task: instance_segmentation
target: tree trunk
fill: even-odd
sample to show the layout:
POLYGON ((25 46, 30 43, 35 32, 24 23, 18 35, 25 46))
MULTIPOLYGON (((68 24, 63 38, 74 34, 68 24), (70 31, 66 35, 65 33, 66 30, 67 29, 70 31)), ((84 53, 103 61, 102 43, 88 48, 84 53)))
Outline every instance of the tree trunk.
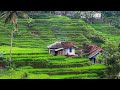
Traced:
POLYGON ((14 31, 12 29, 11 33, 11 37, 10 46, 10 55, 9 66, 11 66, 12 56, 12 49, 13 39, 13 35, 14 31))

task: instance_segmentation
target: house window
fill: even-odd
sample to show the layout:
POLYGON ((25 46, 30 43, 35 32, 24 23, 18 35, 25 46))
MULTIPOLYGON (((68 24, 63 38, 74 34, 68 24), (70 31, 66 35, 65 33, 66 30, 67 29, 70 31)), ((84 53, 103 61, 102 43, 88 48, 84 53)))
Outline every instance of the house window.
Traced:
POLYGON ((71 49, 70 47, 69 52, 72 52, 72 48, 71 49))

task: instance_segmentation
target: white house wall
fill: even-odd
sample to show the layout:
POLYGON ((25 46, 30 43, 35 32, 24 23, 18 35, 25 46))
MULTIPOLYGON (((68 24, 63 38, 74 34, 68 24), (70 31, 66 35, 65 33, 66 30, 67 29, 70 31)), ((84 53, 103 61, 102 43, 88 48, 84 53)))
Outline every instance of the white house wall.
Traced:
POLYGON ((101 18, 101 13, 95 13, 93 16, 94 18, 99 19, 101 18))
MULTIPOLYGON (((75 50, 76 49, 72 48, 72 52, 70 52, 70 49, 64 49, 63 51, 64 55, 75 55, 75 50)), ((50 52, 51 50, 54 51, 55 49, 50 49, 49 48, 49 53, 51 53, 53 52, 50 52)))
POLYGON ((96 19, 100 19, 102 16, 101 12, 97 12, 93 11, 95 12, 91 11, 81 11, 81 18, 92 18, 92 17, 96 19))
POLYGON ((75 48, 74 50, 73 48, 71 53, 69 49, 65 49, 64 51, 65 55, 75 55, 75 48))

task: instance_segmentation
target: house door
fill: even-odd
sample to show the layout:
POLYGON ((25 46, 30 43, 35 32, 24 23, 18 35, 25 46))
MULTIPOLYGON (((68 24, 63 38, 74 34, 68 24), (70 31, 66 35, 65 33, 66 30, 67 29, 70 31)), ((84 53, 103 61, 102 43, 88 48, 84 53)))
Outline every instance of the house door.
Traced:
POLYGON ((53 55, 57 56, 58 55, 58 51, 55 51, 55 54, 53 55))
POLYGON ((96 59, 94 58, 90 58, 90 60, 94 65, 96 63, 96 59))
POLYGON ((94 58, 93 57, 94 63, 96 63, 96 59, 94 58))

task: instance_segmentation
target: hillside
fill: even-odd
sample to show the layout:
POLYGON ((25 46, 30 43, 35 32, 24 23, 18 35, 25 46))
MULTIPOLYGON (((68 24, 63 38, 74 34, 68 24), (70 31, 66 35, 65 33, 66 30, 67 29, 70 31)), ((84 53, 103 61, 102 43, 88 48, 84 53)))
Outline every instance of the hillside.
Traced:
MULTIPOLYGON (((115 32, 119 32, 120 30, 114 27, 107 25, 100 25, 102 24, 96 25, 94 24, 90 25, 86 23, 80 19, 71 19, 67 17, 61 16, 49 16, 48 18, 36 19, 28 26, 27 21, 23 19, 19 19, 18 21, 19 27, 19 32, 14 33, 13 48, 13 54, 12 59, 15 64, 16 69, 12 71, 8 71, 10 72, 12 76, 10 76, 8 72, 5 72, 9 75, 1 74, 0 73, 0 78, 21 78, 26 72, 28 76, 27 78, 41 78, 58 79, 62 79, 75 78, 73 79, 80 78, 104 78, 104 75, 105 65, 100 64, 92 65, 88 58, 75 57, 55 56, 48 54, 48 51, 47 46, 57 41, 70 41, 75 43, 79 48, 83 48, 83 43, 92 43, 96 44, 100 46, 105 43, 106 39, 107 38, 112 36, 111 40, 115 40, 119 41, 119 33, 115 33, 115 32), (114 28, 114 31, 110 30, 110 27, 114 28), (109 30, 111 31, 109 33, 108 30, 109 30), (113 36, 116 35, 115 37, 113 36)), ((5 51, 5 55, 4 56, 8 59, 9 59, 10 37, 10 31, 12 28, 9 24, 7 29, 7 27, 3 27, 3 23, 1 21, 0 26, 0 52, 5 51)))
POLYGON ((113 26, 106 24, 92 24, 91 26, 97 31, 102 34, 108 37, 110 41, 120 43, 120 29, 119 29, 114 26, 113 26))

